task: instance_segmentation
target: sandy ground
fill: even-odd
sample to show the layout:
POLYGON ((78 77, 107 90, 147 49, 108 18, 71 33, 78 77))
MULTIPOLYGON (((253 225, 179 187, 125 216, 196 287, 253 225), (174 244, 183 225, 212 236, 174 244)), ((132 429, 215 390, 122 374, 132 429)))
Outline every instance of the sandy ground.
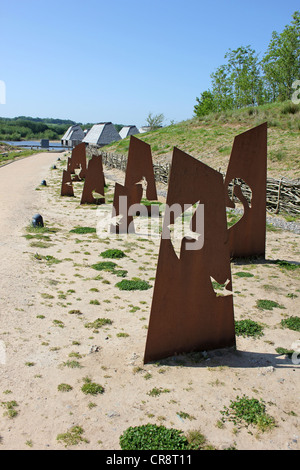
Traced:
MULTIPOLYGON (((259 449, 300 449, 299 409, 299 365, 287 356, 278 354, 274 349, 282 347, 290 350, 299 338, 298 332, 280 326, 282 318, 299 314, 300 282, 299 271, 286 271, 270 261, 277 259, 300 262, 299 235, 283 231, 268 231, 266 263, 232 264, 235 314, 235 320, 250 318, 264 325, 264 335, 257 339, 237 336, 237 350, 207 352, 200 361, 188 354, 144 366, 143 359, 153 289, 132 292, 120 291, 115 284, 122 279, 112 273, 94 270, 91 265, 102 260, 100 253, 109 248, 118 248, 126 252, 126 257, 116 261, 119 267, 128 271, 127 278, 138 277, 154 285, 159 239, 147 239, 133 235, 114 239, 103 235, 69 233, 76 226, 96 227, 102 212, 94 206, 80 206, 82 182, 74 183, 75 198, 60 197, 61 170, 67 166, 64 154, 44 153, 15 162, 0 169, 1 233, 0 243, 1 269, 0 302, 0 442, 0 449, 28 449, 39 450, 64 449, 64 443, 56 438, 76 426, 82 426, 84 440, 71 448, 78 449, 120 449, 119 436, 130 426, 153 423, 188 431, 199 430, 213 448, 259 449), (244 393, 247 397, 265 400, 267 413, 275 418, 276 427, 262 433, 255 427, 238 426, 226 420, 221 426, 222 410, 244 393), (48 228, 57 228, 55 232, 45 233, 50 239, 25 238, 32 216, 37 212, 41 213, 48 228), (104 393, 94 396, 84 394, 81 389, 87 378, 104 387, 104 393), (281 307, 261 311, 255 306, 258 299, 275 300, 281 307), (113 322, 97 330, 86 326, 98 318, 108 318, 113 322), (15 416, 10 418, 6 413, 7 402, 14 402, 15 416), (59 384, 69 384, 70 391, 59 391, 59 384), (237 277, 236 272, 249 272, 253 277, 237 277), (162 392, 156 396, 149 394, 155 388, 162 392), (47 187, 39 186, 42 179, 47 180, 47 187), (56 170, 51 169, 52 164, 58 165, 56 170)), ((112 200, 115 180, 123 181, 123 173, 111 170, 106 172, 108 187, 108 200, 112 200)))

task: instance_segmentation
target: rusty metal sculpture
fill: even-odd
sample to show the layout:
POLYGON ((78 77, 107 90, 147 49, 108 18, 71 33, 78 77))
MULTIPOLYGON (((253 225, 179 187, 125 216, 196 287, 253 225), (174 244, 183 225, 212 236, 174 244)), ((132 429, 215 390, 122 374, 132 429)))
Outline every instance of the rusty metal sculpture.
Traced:
POLYGON ((151 147, 150 145, 133 136, 130 136, 130 140, 127 163, 125 181, 125 187, 130 188, 144 180, 146 183, 146 198, 149 200, 157 200, 157 194, 153 166, 151 147))
POLYGON ((157 194, 153 166, 151 150, 150 145, 131 135, 130 140, 124 186, 116 183, 113 204, 113 215, 119 219, 117 223, 111 225, 111 233, 135 233, 133 216, 145 211, 150 215, 151 213, 151 206, 143 206, 141 203, 144 189, 146 197, 149 201, 153 200, 157 200, 157 194))
POLYGON ((62 182, 61 187, 61 196, 74 196, 74 192, 73 187, 71 175, 69 171, 67 170, 63 170, 62 182))
POLYGON ((236 178, 241 179, 248 184, 252 192, 252 199, 250 204, 245 198, 239 185, 235 183, 234 190, 235 196, 239 198, 243 205, 244 209, 244 213, 241 219, 229 229, 229 246, 230 256, 233 258, 255 256, 265 256, 266 222, 266 189, 267 167, 267 123, 262 124, 235 137, 228 167, 224 183, 226 203, 226 206, 234 208, 236 204, 230 198, 228 194, 228 186, 230 182, 236 178))
POLYGON ((110 229, 111 233, 118 234, 135 233, 133 214, 130 214, 130 209, 135 205, 139 205, 143 193, 143 189, 141 184, 135 184, 128 188, 116 182, 115 187, 113 206, 113 212, 111 228, 110 229))
MULTIPOLYGON (((180 209, 177 218, 187 205, 192 206, 198 202, 204 205, 204 231, 196 242, 187 237, 182 238, 179 259, 176 254, 170 236, 170 226, 177 221, 175 215, 165 213, 148 331, 144 357, 144 364, 179 353, 208 350, 235 346, 235 337, 233 303, 233 297, 231 291, 231 274, 229 253, 223 178, 221 174, 187 154, 174 147, 166 205, 170 209, 175 203, 180 209), (225 293, 229 295, 219 296, 215 293, 211 278, 222 284, 226 284, 225 293)), ((198 232, 196 219, 199 205, 191 220, 191 231, 198 232)))
POLYGON ((87 165, 86 160, 86 146, 84 142, 82 142, 75 147, 73 148, 70 159, 68 159, 68 170, 70 173, 75 175, 74 180, 81 180, 85 178, 86 174, 87 165), (76 170, 80 169, 79 175, 75 174, 75 170, 76 170))
POLYGON ((94 155, 89 162, 84 183, 81 200, 81 204, 101 204, 105 203, 105 197, 104 193, 105 181, 102 162, 102 156, 94 155))

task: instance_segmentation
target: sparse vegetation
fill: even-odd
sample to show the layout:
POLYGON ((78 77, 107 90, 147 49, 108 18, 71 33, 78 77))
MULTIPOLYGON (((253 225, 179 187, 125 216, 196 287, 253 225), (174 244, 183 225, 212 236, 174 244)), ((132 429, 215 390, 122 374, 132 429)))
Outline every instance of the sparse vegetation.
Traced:
POLYGON ((224 406, 224 411, 220 411, 223 416, 223 421, 227 420, 231 421, 236 425, 253 425, 258 427, 261 431, 265 431, 275 426, 275 419, 266 413, 266 408, 265 403, 261 400, 254 398, 250 398, 245 395, 242 397, 237 396, 235 400, 231 400, 229 407, 224 406))
POLYGON ((65 447, 76 445, 77 445, 82 442, 88 442, 88 440, 84 438, 83 438, 82 434, 85 432, 81 426, 73 426, 68 432, 64 433, 58 434, 56 439, 61 442, 64 443, 65 447))
POLYGON ((116 286, 117 287, 121 290, 130 290, 128 291, 135 290, 146 290, 151 288, 152 287, 148 282, 141 280, 136 280, 132 279, 134 280, 123 280, 117 283, 116 286))
POLYGON ((300 331, 300 317, 296 316, 292 316, 281 320, 281 326, 282 326, 291 330, 298 331, 300 331))
POLYGON ((235 321, 235 331, 238 336, 244 336, 259 337, 263 335, 263 326, 256 322, 250 319, 245 319, 243 320, 235 321))

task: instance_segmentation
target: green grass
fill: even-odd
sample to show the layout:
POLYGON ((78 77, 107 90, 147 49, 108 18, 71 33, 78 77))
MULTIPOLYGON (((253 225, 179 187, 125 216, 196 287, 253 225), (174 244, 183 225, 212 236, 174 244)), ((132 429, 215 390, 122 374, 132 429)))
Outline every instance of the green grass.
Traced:
POLYGON ((127 270, 119 269, 115 269, 118 267, 117 264, 111 261, 101 261, 103 262, 99 262, 92 265, 92 268, 99 271, 103 271, 110 272, 118 276, 119 277, 126 277, 127 273, 127 270))
POLYGON ((74 229, 70 230, 70 233, 82 234, 91 233, 96 233, 96 228, 90 227, 75 227, 74 229))
POLYGON ((242 272, 238 272, 234 273, 235 276, 240 277, 253 277, 255 276, 251 273, 244 271, 240 271, 242 272))
POLYGON ((0 154, 0 166, 11 161, 33 155, 39 153, 41 153, 41 150, 24 150, 16 151, 14 147, 4 144, 6 148, 5 152, 1 153, 0 154))
POLYGON ((180 430, 171 428, 169 429, 163 426, 158 426, 154 424, 147 424, 144 425, 127 428, 119 438, 120 446, 122 450, 183 450, 189 448, 189 444, 187 439, 180 430))
POLYGON ((95 321, 86 323, 84 326, 87 328, 92 328, 96 330, 100 328, 105 325, 111 325, 113 321, 108 318, 97 318, 95 321))
POLYGON ((281 260, 276 260, 275 263, 276 264, 280 266, 282 268, 286 270, 293 271, 299 269, 300 269, 300 264, 296 264, 288 262, 289 261, 281 260))
MULTIPOLYGON (((291 102, 279 103, 280 102, 254 107, 249 111, 249 107, 221 112, 202 117, 196 117, 149 132, 138 135, 138 138, 151 146, 154 163, 161 157, 165 156, 170 161, 174 146, 207 164, 217 170, 226 171, 229 156, 235 136, 264 122, 268 121, 268 128, 272 130, 268 137, 268 175, 277 177, 282 174, 293 179, 300 176, 300 158, 298 150, 299 145, 298 140, 300 125, 300 113, 284 112, 291 106, 291 102), (271 169, 273 174, 269 173, 271 169)), ((127 155, 129 144, 129 136, 127 138, 104 147, 103 151, 119 154, 127 155)))
POLYGON ((300 317, 298 316, 292 316, 288 318, 286 318, 281 320, 281 326, 282 326, 291 330, 298 331, 300 331, 300 317))
POLYGON ((56 439, 62 442, 65 446, 66 447, 70 446, 77 445, 82 442, 89 442, 81 435, 85 432, 81 426, 73 426, 68 432, 64 433, 58 434, 56 439))
POLYGON ((122 280, 116 284, 116 288, 117 287, 121 290, 128 290, 130 291, 135 290, 146 290, 151 288, 152 287, 148 282, 141 280, 122 280))
POLYGON ((271 310, 274 308, 286 308, 274 301, 265 299, 259 299, 261 300, 257 300, 256 305, 260 310, 271 310))
POLYGON ((81 389, 82 392, 87 395, 87 394, 95 396, 96 395, 105 393, 104 392, 104 387, 96 383, 91 381, 91 379, 87 378, 84 379, 85 382, 81 389))
POLYGON ((259 400, 255 398, 250 398, 245 395, 242 397, 237 396, 235 400, 231 400, 229 407, 224 407, 224 411, 220 411, 223 416, 223 421, 227 420, 231 421, 236 425, 241 425, 243 424, 256 426, 262 431, 270 430, 275 424, 274 418, 267 414, 265 404, 263 400, 259 400))
POLYGON ((126 255, 122 250, 116 249, 109 249, 105 251, 100 253, 100 257, 101 256, 104 258, 108 258, 119 259, 125 257, 126 255))
POLYGON ((263 335, 263 326, 256 322, 252 320, 248 319, 244 319, 244 320, 235 321, 235 329, 236 335, 246 337, 250 336, 251 337, 259 337, 263 335))

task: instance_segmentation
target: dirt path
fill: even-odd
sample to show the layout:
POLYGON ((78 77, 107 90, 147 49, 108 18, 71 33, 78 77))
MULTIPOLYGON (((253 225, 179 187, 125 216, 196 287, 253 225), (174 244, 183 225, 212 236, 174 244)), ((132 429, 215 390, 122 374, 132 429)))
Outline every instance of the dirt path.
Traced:
MULTIPOLYGON (((0 169, 0 217, 1 227, 0 250, 0 449, 64 449, 64 441, 57 439, 60 435, 69 432, 75 426, 80 426, 83 440, 73 441, 74 449, 120 449, 119 437, 126 428, 151 422, 187 431, 192 430, 201 432, 215 449, 300 449, 299 408, 299 367, 288 356, 277 354, 276 347, 290 349, 299 338, 299 332, 280 327, 281 319, 299 315, 300 282, 299 270, 289 271, 271 262, 276 259, 300 262, 299 235, 274 229, 267 232, 267 258, 265 263, 232 264, 235 313, 235 320, 250 318, 263 326, 263 336, 257 338, 237 336, 237 351, 208 352, 202 356, 182 355, 153 364, 143 365, 143 358, 160 240, 131 237, 113 239, 108 236, 99 237, 94 233, 79 234, 69 231, 77 226, 95 228, 102 215, 102 208, 80 205, 82 182, 74 183, 75 198, 62 198, 59 193, 62 171, 67 166, 63 155, 45 153, 20 160, 0 169), (264 400, 269 414, 275 418, 277 426, 263 433, 253 427, 237 426, 230 422, 221 423, 223 408, 242 394, 264 400), (101 253, 109 248, 124 250, 126 257, 115 261, 120 269, 128 271, 126 278, 140 277, 153 287, 145 291, 121 291, 115 284, 122 279, 112 272, 96 271, 92 266, 102 260, 101 253), (42 238, 25 238, 27 228, 35 212, 41 213, 50 232, 46 232, 42 238), (104 386, 104 394, 86 395, 81 389, 87 379, 104 386), (278 303, 271 311, 257 308, 258 299, 268 299, 278 303), (100 328, 90 325, 100 317, 112 322, 100 328), (9 406, 18 413, 14 416, 6 415, 9 406), (39 187, 42 178, 48 182, 47 187, 39 187), (58 170, 51 170, 59 155, 58 170), (248 273, 240 278, 239 272, 248 273)), ((109 169, 107 199, 112 202, 115 180, 122 181, 123 174, 109 169)))

